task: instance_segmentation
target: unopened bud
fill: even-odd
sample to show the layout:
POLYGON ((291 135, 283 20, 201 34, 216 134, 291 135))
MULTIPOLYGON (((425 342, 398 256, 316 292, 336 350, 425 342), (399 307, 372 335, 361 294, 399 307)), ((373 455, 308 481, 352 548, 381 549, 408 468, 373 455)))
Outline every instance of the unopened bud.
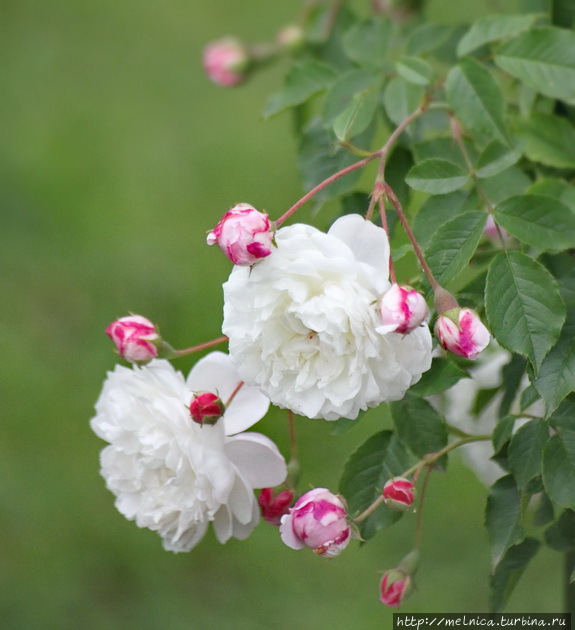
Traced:
POLYGON ((415 485, 409 480, 402 477, 397 478, 393 478, 387 481, 383 489, 383 495, 386 501, 386 503, 390 508, 398 510, 409 510, 415 501, 415 485))
POLYGON ((195 423, 202 424, 213 425, 221 418, 225 411, 225 406, 218 396, 212 393, 206 392, 195 396, 189 407, 190 414, 195 423))
POLYGON ((393 332, 405 334, 410 332, 418 327, 426 320, 428 313, 427 305, 423 296, 409 286, 401 286, 394 283, 391 287, 382 297, 379 309, 382 325, 376 328, 376 331, 384 334, 389 332, 393 332))
POLYGON ((209 44, 204 48, 203 55, 203 66, 206 73, 211 81, 223 87, 230 87, 238 85, 245 80, 250 62, 249 53, 247 49, 241 42, 234 38, 228 37, 216 41, 209 44))
POLYGON ((258 502, 262 517, 272 525, 279 526, 281 521, 282 516, 287 515, 293 500, 294 494, 293 490, 287 489, 275 494, 273 488, 263 488, 258 498, 258 502))
POLYGON ((133 363, 146 362, 158 356, 158 347, 161 343, 161 339, 153 323, 145 317, 137 315, 131 315, 112 322, 106 329, 106 333, 112 340, 115 344, 120 355, 126 360, 133 363))
POLYGON ((457 355, 473 360, 488 344, 490 340, 490 333, 473 310, 466 308, 455 308, 445 312, 438 317, 435 328, 437 337, 444 348, 457 355))

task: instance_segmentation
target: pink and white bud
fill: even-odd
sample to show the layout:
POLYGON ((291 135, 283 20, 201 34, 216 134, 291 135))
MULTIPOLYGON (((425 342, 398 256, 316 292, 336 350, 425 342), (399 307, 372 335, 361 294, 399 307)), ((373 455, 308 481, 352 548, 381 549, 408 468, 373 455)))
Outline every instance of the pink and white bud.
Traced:
POLYGON ((249 53, 245 46, 235 38, 229 37, 218 40, 207 45, 203 51, 203 66, 206 73, 210 80, 216 84, 223 87, 230 87, 235 86, 244 81, 250 60, 249 53))
POLYGON ((473 310, 466 308, 453 308, 439 315, 435 328, 436 334, 442 346, 449 351, 457 355, 473 360, 488 344, 490 340, 490 333, 473 310))
POLYGON ((153 323, 143 316, 135 315, 131 315, 112 322, 106 329, 106 333, 116 345, 119 354, 126 360, 132 362, 138 362, 149 361, 158 355, 158 345, 162 342, 153 323))
POLYGON ((394 478, 387 481, 383 489, 383 496, 387 505, 391 508, 399 510, 408 510, 413 504, 415 500, 415 485, 409 480, 402 477, 394 478))
POLYGON ((272 525, 279 526, 281 521, 282 516, 287 515, 293 500, 294 494, 293 490, 287 489, 275 494, 273 488, 263 488, 259 494, 258 501, 262 517, 272 525))
POLYGON ((404 333, 408 333, 420 326, 426 319, 428 315, 428 309, 424 296, 408 286, 401 286, 397 284, 393 284, 389 290, 382 296, 379 309, 382 325, 376 328, 376 331, 384 334, 389 332, 404 333))
POLYGON ((277 42, 283 47, 293 51, 300 49, 304 43, 304 33, 301 27, 297 25, 288 25, 279 32, 277 36, 277 42))
POLYGON ((280 533, 283 542, 292 549, 300 549, 308 546, 317 554, 329 558, 339 555, 347 546, 351 537, 351 529, 348 523, 346 507, 340 498, 324 488, 316 488, 302 495, 295 504, 281 520, 280 533))
POLYGON ((380 601, 387 606, 393 608, 399 607, 405 598, 410 594, 413 589, 412 577, 399 569, 393 569, 386 572, 383 576, 380 585, 380 601))
POLYGON ((213 425, 221 418, 225 411, 225 406, 218 396, 212 393, 206 392, 195 396, 189 407, 190 414, 195 423, 202 425, 206 424, 213 425))
POLYGON ((270 255, 272 250, 273 233, 268 215, 260 212, 250 205, 245 203, 241 203, 228 210, 213 230, 207 235, 207 245, 217 244, 226 256, 236 265, 251 266, 259 260, 270 255))

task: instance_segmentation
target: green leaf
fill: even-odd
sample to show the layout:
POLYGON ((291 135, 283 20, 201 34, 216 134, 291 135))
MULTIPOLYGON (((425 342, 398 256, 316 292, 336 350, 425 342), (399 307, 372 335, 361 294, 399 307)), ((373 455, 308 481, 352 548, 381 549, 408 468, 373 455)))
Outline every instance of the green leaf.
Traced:
POLYGON ((372 122, 379 102, 380 93, 379 88, 372 87, 355 94, 347 107, 336 118, 333 125, 334 132, 338 139, 344 142, 356 136, 366 130, 372 122))
POLYGON ((503 367, 502 374, 502 387, 504 394, 498 412, 500 417, 509 413, 513 403, 516 399, 519 388, 526 369, 526 359, 517 355, 513 355, 509 363, 503 367))
POLYGON ((521 393, 520 398, 519 405, 521 412, 526 412, 528 408, 541 398, 541 397, 532 383, 530 383, 521 393))
POLYGON ((427 261, 437 281, 441 284, 447 284, 457 276, 469 262, 473 255, 482 236, 487 216, 485 212, 467 212, 452 219, 441 226, 432 236, 425 253, 427 261))
POLYGON ((567 28, 573 27, 575 23, 575 4, 570 0, 554 0, 552 10, 552 23, 567 28))
POLYGON ((557 199, 570 208, 575 215, 575 190, 571 184, 563 180, 551 178, 546 178, 538 181, 527 190, 527 193, 548 196, 557 199))
POLYGON ((445 422, 441 415, 425 400, 413 395, 408 392, 402 400, 394 402, 390 405, 392 417, 399 437, 410 449, 416 455, 420 457, 440 450, 447 445, 447 430, 445 422))
POLYGON ((328 91, 326 95, 323 115, 326 127, 332 126, 334 121, 350 104, 357 93, 374 88, 381 88, 382 80, 379 74, 369 70, 352 70, 341 75, 328 91))
POLYGON ((548 419, 551 425, 556 428, 560 428, 575 432, 575 397, 571 396, 562 401, 562 402, 552 415, 548 419))
POLYGON ((532 183, 523 170, 515 166, 513 166, 493 176, 482 179, 481 185, 488 199, 495 205, 514 195, 522 194, 532 183))
POLYGON ((408 82, 401 77, 394 77, 388 82, 384 91, 384 103, 385 109, 390 120, 397 125, 401 123, 421 105, 424 93, 424 89, 420 86, 408 82))
MULTIPOLYGON (((339 492, 346 498, 349 515, 357 516, 370 506, 380 494, 386 481, 393 476, 399 476, 409 467, 410 459, 403 445, 392 431, 382 431, 372 436, 353 453, 345 464, 339 486, 339 492)), ((367 518, 360 525, 360 532, 363 539, 368 541, 381 527, 388 527, 398 520, 401 514, 382 504, 367 518)))
POLYGON ((512 547, 507 551, 493 573, 491 579, 490 588, 490 612, 499 612, 504 608, 516 585, 526 567, 538 551, 540 544, 536 539, 531 538, 527 538, 519 544, 512 547))
POLYGON ((508 142, 504 119, 505 109, 505 103, 502 92, 494 77, 481 63, 471 58, 465 58, 460 61, 459 65, 452 68, 448 74, 446 84, 447 99, 455 114, 469 130, 482 134, 488 134, 504 142, 508 142))
POLYGON ((506 551, 511 547, 521 542, 525 538, 521 522, 522 513, 521 506, 521 498, 514 479, 510 474, 497 480, 491 488, 487 501, 485 518, 491 549, 492 564, 495 568, 503 557, 506 551))
POLYGON ((448 389, 464 378, 469 378, 469 374, 454 362, 443 358, 434 358, 430 369, 422 375, 421 380, 410 388, 410 393, 423 397, 434 395, 448 389))
POLYGON ((312 60, 293 65, 286 78, 284 88, 279 92, 271 96, 266 106, 263 114, 264 118, 269 118, 292 107, 302 104, 312 97, 328 89, 334 82, 337 77, 336 71, 330 65, 312 60))
POLYGON ((488 271, 485 299, 485 308, 491 331, 499 343, 509 350, 528 357, 537 373, 544 358, 558 338, 565 318, 565 308, 556 282, 549 272, 538 262, 517 250, 498 254, 493 260, 488 271))
POLYGON ((508 454, 508 459, 511 471, 513 473, 519 489, 524 492, 529 482, 533 479, 541 474, 541 467, 543 450, 546 443, 549 438, 549 426, 545 421, 533 419, 529 421, 520 427, 511 439, 508 454))
POLYGON ((458 56, 463 56, 486 44, 517 35, 531 28, 538 18, 538 15, 491 15, 480 19, 473 23, 470 29, 460 41, 457 50, 458 56))
POLYGON ((454 191, 464 186, 468 180, 468 175, 465 171, 455 164, 446 160, 432 158, 415 165, 408 173, 406 180, 410 187, 420 191, 432 194, 442 194, 454 191))
POLYGON ((569 208, 559 201, 546 196, 529 194, 510 197, 504 201, 495 208, 494 218, 497 223, 522 242, 537 248, 542 251, 567 249, 575 246, 575 215, 569 208))
POLYGON ((480 155, 477 162, 476 171, 478 177, 483 178, 491 177, 503 171, 517 162, 521 156, 520 152, 500 143, 498 140, 494 140, 488 144, 480 155))
POLYGON ((345 51, 350 59, 363 66, 381 69, 385 67, 386 61, 386 55, 393 31, 393 23, 386 18, 378 17, 354 25, 346 34, 343 41, 345 51))
POLYGON ((554 508, 552 503, 545 492, 541 492, 538 498, 538 505, 533 518, 533 524, 538 527, 545 525, 553 521, 555 517, 554 512, 554 508))
POLYGON ((545 402, 547 415, 552 413, 569 393, 575 390, 575 274, 571 273, 571 277, 560 279, 561 296, 567 307, 567 316, 557 343, 545 358, 538 375, 533 384, 545 402))
POLYGON ((575 509, 575 432, 564 430, 550 437, 544 450, 543 457, 543 480, 547 494, 554 504, 563 508, 575 509))
POLYGON ((445 195, 438 195, 429 197, 422 205, 413 222, 413 231, 421 247, 426 248, 434 232, 443 224, 460 214, 468 210, 472 209, 473 205, 470 199, 470 195, 464 191, 455 191, 445 195))
POLYGON ((432 82, 434 75, 433 70, 429 64, 424 60, 418 57, 408 56, 401 56, 395 62, 395 66, 398 74, 410 83, 422 86, 427 86, 432 82))
POLYGON ((510 440, 512 435, 515 422, 515 416, 509 415, 501 419, 497 424, 492 435, 492 440, 495 453, 499 453, 502 449, 510 440))
POLYGON ((495 62, 500 68, 533 89, 544 95, 566 101, 571 104, 575 104, 575 32, 555 27, 536 28, 522 34, 502 45, 495 56, 495 62))
POLYGON ((553 549, 560 552, 570 552, 575 551, 575 512, 571 510, 565 510, 561 515, 556 523, 555 523, 545 531, 545 539, 548 545, 553 549))
POLYGON ((446 43, 453 33, 453 27, 441 24, 425 23, 410 31, 410 33, 407 44, 407 53, 410 55, 418 55, 430 53, 446 43))
POLYGON ((517 136, 524 143, 523 152, 530 160, 544 164, 548 166, 559 168, 575 168, 575 127, 568 119, 551 114, 535 112, 527 119, 519 119, 517 123, 518 127, 517 136))

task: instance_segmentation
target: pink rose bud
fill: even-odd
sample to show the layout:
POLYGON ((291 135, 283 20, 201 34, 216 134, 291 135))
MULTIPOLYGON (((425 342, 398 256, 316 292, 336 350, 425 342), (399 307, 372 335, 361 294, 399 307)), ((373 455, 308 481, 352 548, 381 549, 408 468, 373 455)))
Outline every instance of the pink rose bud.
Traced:
POLYGON ((225 87, 231 87, 239 84, 245 79, 250 60, 248 51, 244 45, 234 38, 228 37, 211 43, 206 46, 203 51, 203 67, 210 80, 216 84, 225 87))
POLYGON ((443 313, 438 317, 435 329, 441 345, 450 352, 469 359, 474 359, 488 344, 490 340, 490 333, 473 310, 466 308, 453 308, 443 313))
POLYGON ((281 520, 280 533, 283 542, 288 546, 294 549, 300 549, 306 547, 313 549, 316 554, 331 558, 340 554, 347 546, 351 537, 351 529, 347 521, 347 512, 343 501, 336 495, 324 488, 316 488, 302 495, 295 504, 281 520))
POLYGON ((382 297, 379 309, 381 320, 383 325, 376 328, 377 332, 384 333, 392 332, 401 333, 408 333, 420 326, 426 320, 428 313, 428 309, 424 296, 408 286, 400 286, 394 283, 389 290, 382 297))
POLYGON ((146 318, 138 315, 132 315, 120 319, 110 324, 106 329, 106 333, 116 345, 119 354, 126 360, 132 362, 138 362, 149 361, 158 355, 158 344, 162 342, 153 323, 146 318))
POLYGON ((411 481, 402 477, 393 478, 386 482, 383 489, 383 495, 386 501, 386 504, 391 508, 402 510, 407 510, 413 505, 415 498, 415 487, 411 481))
POLYGON ((291 489, 281 491, 276 496, 272 488, 263 488, 260 493, 258 500, 262 516, 266 521, 275 526, 279 526, 281 521, 281 516, 288 514, 289 508, 293 501, 294 493, 291 489))
POLYGON ((269 216, 260 212, 247 203, 241 203, 228 210, 213 230, 207 235, 207 244, 212 245, 216 243, 224 253, 234 264, 246 266, 252 265, 260 259, 270 255, 273 237, 269 216))
POLYGON ((225 406, 218 396, 212 393, 207 392, 196 395, 189 406, 190 413, 193 421, 201 425, 207 424, 211 425, 215 424, 222 416, 225 410, 225 406))
POLYGON ((403 601, 410 593, 413 589, 412 579, 411 576, 398 569, 393 569, 388 571, 384 574, 380 584, 380 601, 384 604, 392 608, 396 608, 400 606, 403 601))

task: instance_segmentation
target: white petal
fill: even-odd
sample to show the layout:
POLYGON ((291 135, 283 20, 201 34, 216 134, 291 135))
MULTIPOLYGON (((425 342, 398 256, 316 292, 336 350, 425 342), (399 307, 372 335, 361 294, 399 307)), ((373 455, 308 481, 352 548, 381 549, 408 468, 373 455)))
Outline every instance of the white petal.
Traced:
POLYGON ((235 465, 252 488, 274 487, 282 483, 287 475, 287 467, 283 457, 273 442, 265 436, 258 433, 249 432, 234 436, 228 439, 225 450, 229 458, 235 465))
POLYGON ((292 517, 291 513, 286 515, 282 516, 281 520, 280 529, 280 536, 283 542, 289 547, 296 550, 301 549, 305 547, 305 545, 299 538, 295 536, 292 525, 292 517))

